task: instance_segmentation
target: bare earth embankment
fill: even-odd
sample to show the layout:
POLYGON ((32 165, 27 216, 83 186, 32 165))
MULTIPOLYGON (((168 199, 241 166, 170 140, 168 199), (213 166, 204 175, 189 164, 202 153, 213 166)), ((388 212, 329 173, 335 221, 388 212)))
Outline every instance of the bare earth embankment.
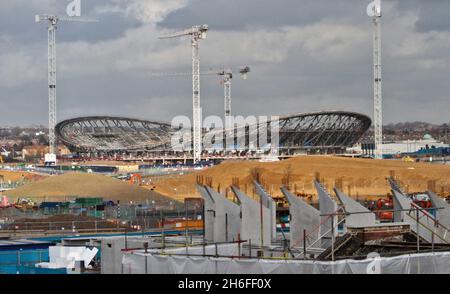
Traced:
POLYGON ((155 191, 167 196, 177 199, 181 199, 185 197, 199 197, 195 187, 197 176, 210 177, 212 181, 212 186, 216 189, 220 186, 221 191, 232 184, 233 178, 239 178, 239 184, 242 189, 246 184, 249 192, 251 191, 252 171, 259 170, 265 188, 275 196, 281 196, 279 188, 289 175, 289 182, 292 189, 296 188, 297 193, 316 194, 313 184, 313 180, 318 172, 326 187, 330 189, 335 185, 336 181, 342 183, 342 189, 353 196, 366 197, 377 197, 389 193, 390 189, 386 179, 393 171, 400 182, 408 192, 419 192, 427 190, 430 179, 436 181, 436 191, 445 194, 450 194, 450 166, 425 163, 406 162, 395 160, 385 160, 381 161, 368 159, 359 159, 324 156, 305 156, 278 162, 265 163, 253 161, 228 161, 206 170, 173 178, 163 179, 157 182, 155 191))
POLYGON ((131 184, 126 182, 102 175, 94 174, 72 173, 68 173, 63 175, 51 176, 37 182, 29 183, 16 189, 4 193, 13 200, 22 197, 29 197, 38 202, 45 201, 60 201, 71 200, 68 198, 83 197, 101 197, 107 200, 111 200, 115 201, 119 200, 123 203, 134 201, 142 202, 155 200, 157 204, 165 205, 172 200, 155 192, 131 184))

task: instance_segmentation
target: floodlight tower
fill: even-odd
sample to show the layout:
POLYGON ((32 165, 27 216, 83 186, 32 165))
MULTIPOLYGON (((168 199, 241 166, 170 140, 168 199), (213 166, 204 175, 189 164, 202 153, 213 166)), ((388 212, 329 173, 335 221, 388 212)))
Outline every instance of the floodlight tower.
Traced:
POLYGON ((57 24, 61 21, 91 22, 97 21, 95 20, 67 17, 62 17, 44 14, 45 15, 35 15, 35 22, 48 21, 48 79, 49 119, 49 153, 45 155, 45 163, 52 165, 56 164, 56 138, 55 134, 56 118, 56 34, 57 24))
POLYGON ((375 152, 375 159, 383 159, 383 152, 382 148, 383 144, 382 123, 382 74, 381 51, 381 19, 382 15, 381 8, 381 0, 375 0, 369 4, 367 8, 367 15, 372 18, 373 24, 373 60, 374 82, 374 130, 375 152))
POLYGON ((162 37, 159 39, 164 39, 175 38, 185 36, 191 36, 192 54, 192 71, 193 93, 193 155, 194 163, 201 161, 202 145, 202 111, 200 101, 200 68, 199 45, 200 40, 206 39, 208 29, 208 25, 198 25, 186 30, 162 37))

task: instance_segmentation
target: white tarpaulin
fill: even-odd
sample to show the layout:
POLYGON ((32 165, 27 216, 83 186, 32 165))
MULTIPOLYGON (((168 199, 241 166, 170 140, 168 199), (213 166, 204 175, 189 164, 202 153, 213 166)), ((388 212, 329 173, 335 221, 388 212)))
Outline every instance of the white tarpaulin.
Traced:
POLYGON ((36 264, 36 267, 45 268, 57 269, 58 268, 65 268, 70 269, 75 268, 75 263, 78 261, 84 261, 85 266, 88 267, 89 264, 97 254, 98 250, 97 248, 78 247, 60 246, 50 246, 49 249, 49 254, 50 262, 46 263, 42 263, 36 264))
MULTIPOLYGON (((243 247, 237 243, 232 244, 220 244, 216 247, 215 245, 199 246, 186 247, 176 248, 165 249, 164 252, 166 254, 179 254, 202 255, 209 255, 230 256, 237 256, 239 253, 239 246, 243 247)), ((150 253, 161 253, 161 248, 156 250, 149 250, 150 253)), ((142 250, 138 252, 143 252, 142 250)))
POLYGON ((450 252, 433 253, 406 255, 389 258, 383 258, 377 257, 364 260, 345 260, 334 262, 328 262, 293 260, 268 260, 201 257, 175 256, 163 255, 151 253, 146 254, 142 252, 132 252, 124 255, 122 264, 123 274, 239 274, 419 274, 450 274, 450 252))

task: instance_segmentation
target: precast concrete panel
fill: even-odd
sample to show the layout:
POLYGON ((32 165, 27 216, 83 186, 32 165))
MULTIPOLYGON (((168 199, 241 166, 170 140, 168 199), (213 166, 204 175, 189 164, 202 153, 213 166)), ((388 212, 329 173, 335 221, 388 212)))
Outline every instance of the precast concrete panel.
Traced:
MULTIPOLYGON (((258 201, 251 198, 237 188, 238 187, 230 187, 240 202, 241 214, 241 240, 251 240, 251 243, 259 246, 263 240, 263 246, 271 246, 271 236, 272 232, 271 223, 271 210, 258 201)), ((260 198, 259 194, 257 198, 260 198)))
POLYGON ((430 243, 434 241, 436 243, 448 243, 450 239, 447 232, 442 227, 440 228, 435 227, 436 219, 432 215, 425 211, 416 209, 417 205, 414 205, 412 200, 396 190, 392 190, 393 195, 394 211, 402 210, 399 212, 397 212, 397 217, 394 212, 394 222, 404 222, 410 225, 411 231, 417 234, 426 241, 430 243), (417 213, 419 216, 419 222, 417 222, 417 213))
POLYGON ((362 227, 371 226, 376 224, 376 218, 375 214, 365 207, 338 189, 334 188, 336 195, 343 206, 346 213, 345 220, 346 227, 362 227))
POLYGON ((319 199, 319 208, 321 217, 320 234, 322 236, 321 247, 325 249, 331 247, 332 237, 332 222, 334 225, 334 232, 335 238, 337 235, 337 222, 338 220, 337 215, 329 216, 336 213, 338 206, 336 202, 332 198, 321 184, 315 179, 314 184, 318 193, 319 199))
POLYGON ((319 238, 319 227, 321 219, 320 215, 320 211, 310 205, 300 198, 295 196, 284 187, 282 187, 281 190, 283 194, 286 198, 289 204, 290 222, 290 247, 303 247, 303 242, 304 232, 305 230, 307 235, 306 242, 307 247, 314 242, 319 238))
POLYGON ((197 185, 196 186, 196 187, 204 201, 204 221, 205 233, 204 231, 205 238, 205 242, 214 242, 214 237, 215 217, 216 205, 214 200, 208 192, 205 186, 197 185))
POLYGON ((406 221, 406 215, 407 211, 401 211, 404 209, 410 209, 412 201, 397 190, 396 189, 392 189, 393 197, 393 207, 394 211, 393 216, 393 221, 396 222, 401 222, 406 221))
POLYGON ((207 186, 204 186, 207 192, 213 200, 215 204, 214 223, 214 242, 227 242, 238 241, 240 234, 241 223, 240 216, 240 206, 237 204, 227 199, 222 195, 211 188, 207 186))
POLYGON ((433 207, 436 208, 436 217, 440 224, 444 225, 445 227, 450 228, 450 205, 443 199, 431 191, 428 191, 428 194, 432 203, 433 207))
POLYGON ((271 240, 275 241, 276 239, 276 204, 274 200, 257 181, 254 181, 255 188, 257 193, 261 198, 263 206, 270 210, 270 220, 271 236, 271 240))
POLYGON ((118 239, 113 239, 106 241, 101 241, 101 274, 121 274, 121 264, 123 256, 123 252, 122 251, 125 247, 125 242, 124 238, 116 238, 118 239))
POLYGON ((145 243, 149 244, 149 248, 153 248, 152 240, 149 238, 133 237, 129 237, 125 242, 125 236, 122 237, 104 238, 101 239, 101 252, 100 250, 101 258, 101 274, 121 274, 123 270, 122 263, 124 252, 123 250, 127 248, 143 248, 145 243))

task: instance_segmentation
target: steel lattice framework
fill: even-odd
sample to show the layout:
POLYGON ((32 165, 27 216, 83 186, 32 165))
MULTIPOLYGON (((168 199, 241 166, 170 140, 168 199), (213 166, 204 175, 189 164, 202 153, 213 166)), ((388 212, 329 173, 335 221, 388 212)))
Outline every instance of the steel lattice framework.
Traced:
POLYGON ((383 118, 382 109, 382 74, 381 51, 381 19, 382 15, 381 8, 381 0, 374 0, 367 6, 367 15, 372 18, 373 24, 373 61, 374 83, 374 126, 375 152, 375 159, 382 159, 383 157, 382 143, 383 139, 382 128, 382 116, 383 118))
POLYGON ((369 128, 371 124, 371 119, 365 115, 356 113, 340 111, 331 111, 327 112, 323 112, 303 114, 281 117, 279 127, 280 148, 301 148, 305 149, 312 148, 318 149, 333 148, 343 148, 351 146, 355 144, 369 128))
POLYGON ((194 161, 197 162, 201 160, 202 148, 202 111, 200 97, 200 64, 199 45, 199 41, 206 39, 208 29, 208 25, 199 25, 183 31, 174 33, 160 38, 165 39, 176 38, 186 36, 191 36, 192 56, 192 61, 193 105, 193 142, 194 161))
MULTIPOLYGON (((147 121, 121 117, 99 117, 86 117, 71 119, 61 122, 56 127, 56 132, 61 141, 71 148, 81 151, 101 151, 105 152, 112 151, 171 151, 170 143, 173 132, 178 131, 174 129, 167 123, 147 121)), ((369 128, 371 124, 371 119, 362 114, 340 111, 321 112, 283 116, 279 118, 279 140, 281 149, 336 149, 349 147, 355 144, 369 128)), ((272 124, 269 120, 266 124, 272 124)))
POLYGON ((109 117, 95 116, 93 117, 87 117, 71 119, 61 122, 56 127, 56 132, 58 136, 68 147, 85 151, 114 151, 137 150, 143 149, 148 150, 159 148, 170 147, 170 141, 172 128, 170 124, 133 119, 121 117, 109 117))
POLYGON ((43 14, 45 15, 35 15, 35 21, 38 22, 44 21, 48 21, 48 88, 49 111, 49 153, 55 156, 56 152, 56 141, 55 128, 57 120, 57 108, 56 85, 57 80, 56 72, 57 68, 56 57, 56 34, 57 26, 61 21, 78 22, 96 22, 96 20, 79 18, 65 17, 43 14))

